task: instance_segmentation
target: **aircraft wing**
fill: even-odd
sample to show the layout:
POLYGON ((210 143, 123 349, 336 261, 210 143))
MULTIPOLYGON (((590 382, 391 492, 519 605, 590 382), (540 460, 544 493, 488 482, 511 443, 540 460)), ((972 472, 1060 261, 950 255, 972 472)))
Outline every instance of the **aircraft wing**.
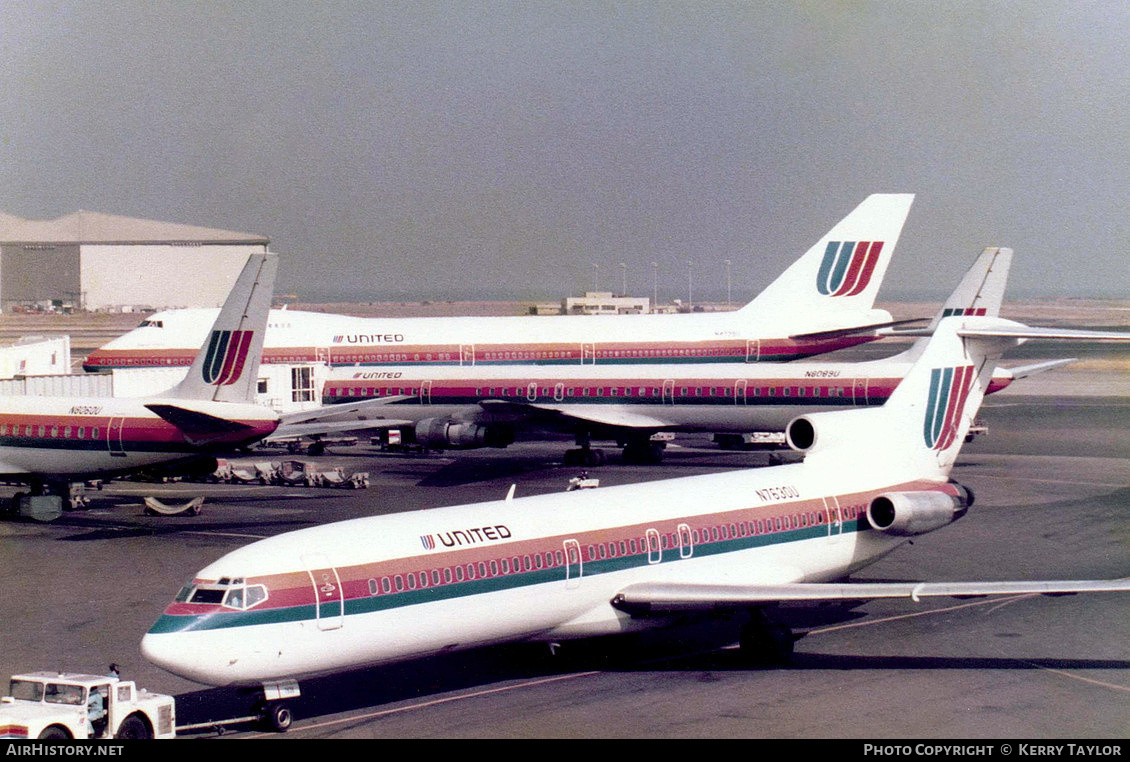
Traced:
POLYGON ((391 396, 350 403, 325 406, 280 416, 280 424, 269 438, 273 440, 302 437, 316 437, 345 432, 361 432, 413 426, 415 421, 385 416, 388 404, 409 398, 402 396, 391 396))
POLYGON ((866 600, 885 598, 908 598, 916 602, 928 597, 946 597, 965 598, 1018 595, 1064 595, 1095 592, 1130 592, 1130 578, 1116 580, 959 582, 837 583, 798 583, 771 585, 720 585, 685 583, 640 583, 629 585, 616 594, 611 601, 613 606, 634 616, 762 605, 785 602, 816 602, 866 600))
POLYGON ((368 419, 364 420, 322 422, 314 422, 280 425, 267 439, 274 440, 302 437, 314 437, 330 435, 336 433, 374 431, 393 428, 411 427, 415 423, 409 420, 387 419, 368 419))
POLYGON ((281 424, 296 424, 317 421, 339 419, 343 416, 350 415, 358 416, 373 413, 379 415, 384 412, 382 408, 396 402, 402 401, 411 398, 404 395, 398 395, 362 400, 357 402, 336 404, 280 415, 281 424))
MULTIPOLYGON (((796 340, 833 338, 842 336, 863 335, 885 335, 893 328, 904 325, 926 322, 929 318, 913 318, 851 327, 790 335, 789 339, 796 340)), ((897 333, 892 335, 901 335, 897 333)))
POLYGON ((569 405, 567 411, 548 405, 533 403, 517 403, 500 400, 485 400, 479 403, 484 410, 494 413, 507 413, 517 417, 536 418, 551 418, 561 421, 576 420, 610 427, 653 430, 673 428, 674 424, 651 416, 638 414, 615 406, 601 405, 569 405))

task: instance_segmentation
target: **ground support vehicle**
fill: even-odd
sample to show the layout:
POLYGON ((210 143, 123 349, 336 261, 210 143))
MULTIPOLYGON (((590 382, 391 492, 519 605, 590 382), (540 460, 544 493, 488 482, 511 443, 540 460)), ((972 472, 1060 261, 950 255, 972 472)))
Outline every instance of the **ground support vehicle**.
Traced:
POLYGON ((11 676, 9 695, 0 699, 0 738, 31 739, 98 739, 173 738, 176 733, 175 699, 171 696, 152 693, 120 678, 86 674, 47 672, 34 672, 11 676))

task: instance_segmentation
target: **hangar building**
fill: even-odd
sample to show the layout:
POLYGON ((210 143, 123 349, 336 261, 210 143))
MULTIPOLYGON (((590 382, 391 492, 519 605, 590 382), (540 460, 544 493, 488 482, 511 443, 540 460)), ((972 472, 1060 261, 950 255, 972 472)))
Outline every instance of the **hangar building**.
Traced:
POLYGON ((102 310, 135 307, 159 309, 195 306, 220 307, 250 253, 266 251, 270 241, 266 236, 83 211, 78 211, 53 220, 29 220, 0 212, 0 309, 6 312, 19 305, 65 304, 77 309, 102 310))

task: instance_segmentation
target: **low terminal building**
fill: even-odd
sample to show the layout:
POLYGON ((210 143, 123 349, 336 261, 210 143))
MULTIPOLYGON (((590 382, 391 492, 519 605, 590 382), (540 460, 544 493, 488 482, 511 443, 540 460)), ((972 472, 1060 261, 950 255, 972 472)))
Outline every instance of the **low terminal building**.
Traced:
POLYGON ((568 297, 562 301, 562 314, 574 315, 648 314, 651 310, 651 300, 646 297, 635 297, 623 295, 616 295, 611 292, 587 292, 583 297, 568 297))

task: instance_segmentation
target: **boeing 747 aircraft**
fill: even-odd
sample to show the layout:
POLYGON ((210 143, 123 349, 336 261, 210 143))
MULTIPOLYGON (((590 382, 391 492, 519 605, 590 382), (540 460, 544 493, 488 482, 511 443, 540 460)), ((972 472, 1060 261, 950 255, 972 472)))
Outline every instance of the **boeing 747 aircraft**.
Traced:
MULTIPOLYGON (((272 310, 264 350, 263 363, 297 364, 308 363, 377 368, 390 365, 444 366, 637 364, 642 363, 741 363, 802 358, 874 340, 877 328, 892 323, 890 313, 872 307, 913 200, 913 194, 876 194, 867 198, 750 303, 735 312, 667 315, 547 316, 371 319, 291 310, 272 310)), ((213 318, 215 311, 195 309, 160 312, 146 319, 142 325, 90 354, 83 364, 88 371, 122 368, 187 366, 213 318)))

